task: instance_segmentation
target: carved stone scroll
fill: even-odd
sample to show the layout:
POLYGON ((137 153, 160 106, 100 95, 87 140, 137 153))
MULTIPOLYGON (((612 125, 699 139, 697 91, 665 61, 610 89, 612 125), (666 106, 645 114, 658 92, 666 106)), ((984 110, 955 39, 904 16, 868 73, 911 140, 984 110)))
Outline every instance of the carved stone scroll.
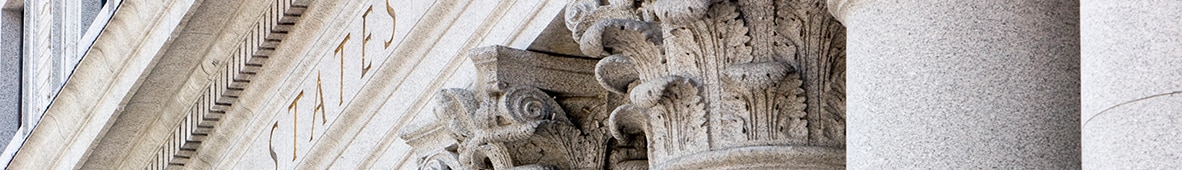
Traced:
POLYGON ((467 169, 744 169, 844 168, 845 159, 844 28, 827 11, 824 0, 577 0, 568 6, 564 18, 573 38, 588 59, 560 57, 498 47, 473 49, 472 56, 480 73, 474 90, 450 89, 439 92, 437 118, 448 122, 445 131, 418 130, 402 134, 416 149, 436 151, 421 156, 421 166, 467 169), (454 144, 429 146, 423 141, 429 133, 451 133, 454 144))
POLYGON ((649 167, 654 169, 717 168, 838 168, 844 165, 844 29, 827 11, 825 2, 820 0, 703 0, 675 1, 669 0, 613 1, 582 0, 567 7, 566 23, 584 53, 590 57, 603 58, 598 64, 595 75, 602 86, 612 92, 627 95, 629 102, 615 109, 609 120, 612 136, 618 139, 647 138, 649 167))
POLYGON ((605 159, 615 154, 617 158, 635 158, 638 152, 612 153, 610 138, 602 121, 606 119, 610 93, 600 88, 592 75, 595 60, 588 59, 559 57, 502 47, 488 47, 470 50, 470 56, 478 70, 477 85, 472 89, 444 89, 437 93, 435 99, 434 124, 402 132, 402 137, 418 150, 426 154, 419 155, 421 168, 426 169, 599 169, 607 164, 605 159))

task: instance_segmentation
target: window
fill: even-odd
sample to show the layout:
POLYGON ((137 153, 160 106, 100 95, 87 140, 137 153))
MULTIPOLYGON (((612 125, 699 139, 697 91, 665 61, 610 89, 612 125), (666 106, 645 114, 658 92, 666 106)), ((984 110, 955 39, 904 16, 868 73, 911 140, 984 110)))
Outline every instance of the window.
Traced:
POLYGON ((122 0, 0 0, 0 6, 3 10, 0 14, 0 152, 0 165, 6 165, 40 120, 44 112, 73 72, 75 67, 82 59, 112 16, 122 0))

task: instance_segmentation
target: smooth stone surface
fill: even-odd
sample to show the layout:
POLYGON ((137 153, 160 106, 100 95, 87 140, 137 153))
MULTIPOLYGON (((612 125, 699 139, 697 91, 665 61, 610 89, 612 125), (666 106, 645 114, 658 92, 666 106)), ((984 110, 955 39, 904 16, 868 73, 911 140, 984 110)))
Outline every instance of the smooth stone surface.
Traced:
POLYGON ((1083 169, 1172 169, 1182 166, 1178 160, 1182 160, 1182 149, 1177 141, 1182 141, 1182 114, 1182 109, 1176 109, 1182 105, 1182 95, 1169 95, 1151 98, 1114 107, 1095 117, 1083 128, 1082 142, 1083 152, 1083 169))
MULTIPOLYGON (((105 127, 110 126, 117 111, 122 109, 121 105, 131 95, 139 79, 149 71, 152 61, 168 40, 193 2, 189 0, 173 0, 165 2, 124 1, 85 57, 77 66, 53 102, 53 106, 49 107, 40 121, 8 165, 9 169, 79 169, 93 145, 100 142, 105 127), (161 4, 169 4, 174 6, 165 6, 161 4)), ((25 29, 26 38, 48 35, 25 29)), ((42 51, 40 48, 26 51, 42 51)))
POLYGON ((0 152, 2 152, 16 132, 20 124, 20 108, 21 102, 20 98, 21 90, 21 57, 20 53, 21 39, 20 10, 3 9, 0 13, 0 152))
POLYGON ((175 111, 173 115, 160 114, 161 111, 180 110, 192 106, 192 102, 185 99, 194 98, 193 91, 207 90, 208 81, 195 81, 191 79, 208 79, 207 75, 194 73, 200 70, 200 65, 217 59, 206 54, 217 41, 216 36, 206 33, 234 29, 223 22, 213 22, 197 23, 205 18, 222 18, 228 21, 237 17, 231 14, 240 9, 233 7, 244 3, 224 0, 203 0, 187 13, 187 22, 177 28, 182 30, 174 33, 169 45, 161 50, 161 55, 154 59, 156 63, 147 76, 139 80, 139 88, 131 96, 101 138, 90 151, 85 163, 80 166, 81 169, 116 169, 139 168, 144 165, 143 160, 149 160, 158 155, 160 144, 167 140, 159 137, 175 133, 185 115, 180 111, 175 111), (210 27, 223 29, 207 29, 202 32, 190 30, 190 26, 210 27))
POLYGON ((920 168, 955 169, 1078 169, 1080 164, 1079 147, 1079 76, 1078 1, 1068 0, 1040 1, 979 1, 935 2, 910 0, 888 2, 866 1, 840 11, 847 29, 848 82, 848 124, 847 167, 854 169, 897 169, 920 168))
POLYGON ((1182 8, 1182 1, 1138 1, 1088 0, 1081 3, 1081 94, 1083 107, 1082 114, 1082 147, 1083 167, 1089 169, 1161 169, 1169 167, 1182 167, 1181 157, 1182 135, 1178 93, 1182 92, 1182 32, 1182 14, 1177 11, 1182 8))

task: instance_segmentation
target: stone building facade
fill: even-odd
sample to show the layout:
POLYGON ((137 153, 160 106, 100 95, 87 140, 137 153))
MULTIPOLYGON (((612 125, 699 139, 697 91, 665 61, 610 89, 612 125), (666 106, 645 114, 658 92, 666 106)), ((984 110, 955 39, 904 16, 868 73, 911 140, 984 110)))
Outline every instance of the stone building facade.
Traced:
POLYGON ((4 151, 0 161, 9 169, 852 169, 940 168, 945 169, 1153 169, 1182 167, 1178 162, 1177 89, 1181 89, 1182 41, 1180 2, 1087 0, 934 2, 905 0, 467 0, 159 0, 0 0, 0 45, 0 138, 4 151))

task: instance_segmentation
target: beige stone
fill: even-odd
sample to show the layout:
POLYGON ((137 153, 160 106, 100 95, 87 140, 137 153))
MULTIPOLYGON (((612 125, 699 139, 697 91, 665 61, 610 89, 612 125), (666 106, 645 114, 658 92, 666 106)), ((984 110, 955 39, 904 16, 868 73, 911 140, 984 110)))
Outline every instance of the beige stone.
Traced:
POLYGON ((1173 3, 1080 3, 1074 0, 1028 1, 731 0, 169 0, 0 0, 0 143, 0 168, 11 169, 760 169, 1077 168, 1173 168, 1171 139, 1177 138, 1172 107, 1178 103, 1172 69, 1175 39, 1170 30, 1173 3))
POLYGON ((391 102, 383 99, 415 99, 406 97, 380 97, 371 95, 416 94, 447 85, 461 85, 472 76, 431 75, 440 72, 472 72, 471 68, 461 69, 464 49, 496 44, 525 48, 561 10, 565 1, 416 1, 406 2, 378 0, 350 2, 340 1, 261 1, 182 0, 163 2, 129 1, 123 2, 76 71, 49 109, 44 119, 13 159, 10 168, 38 168, 127 169, 186 166, 190 168, 268 168, 275 165, 286 167, 372 167, 415 166, 411 164, 376 162, 379 158, 406 160, 407 146, 395 140, 393 125, 366 126, 371 119, 408 120, 424 102, 391 102), (286 146, 298 150, 279 150, 300 159, 283 161, 268 154, 286 146), (269 11, 276 8, 303 4, 318 10, 269 11), (278 136, 300 139, 295 145, 267 141, 278 136), (400 86, 385 86, 410 79, 432 77, 438 81, 419 81, 400 86), (342 157, 328 156, 309 159, 311 155, 341 155, 360 155, 364 157, 333 160, 342 157), (245 160, 263 160, 271 164, 240 162, 245 160), (272 128, 281 122, 289 129, 272 128), (324 107, 314 107, 315 102, 326 103, 324 107), (443 61, 436 58, 458 58, 443 61))
MULTIPOLYGON (((565 22, 582 55, 575 56, 551 55, 494 47, 475 49, 470 55, 478 70, 474 88, 441 90, 436 96, 435 116, 421 119, 425 123, 416 129, 404 131, 402 136, 418 151, 427 151, 418 155, 423 169, 652 169, 741 168, 777 169, 788 168, 844 168, 844 44, 842 27, 819 1, 645 1, 627 2, 576 1, 566 8, 565 22), (571 60, 599 60, 594 64, 571 60), (593 91, 586 86, 603 86, 593 91)), ((537 48, 559 49, 552 45, 537 48)))

